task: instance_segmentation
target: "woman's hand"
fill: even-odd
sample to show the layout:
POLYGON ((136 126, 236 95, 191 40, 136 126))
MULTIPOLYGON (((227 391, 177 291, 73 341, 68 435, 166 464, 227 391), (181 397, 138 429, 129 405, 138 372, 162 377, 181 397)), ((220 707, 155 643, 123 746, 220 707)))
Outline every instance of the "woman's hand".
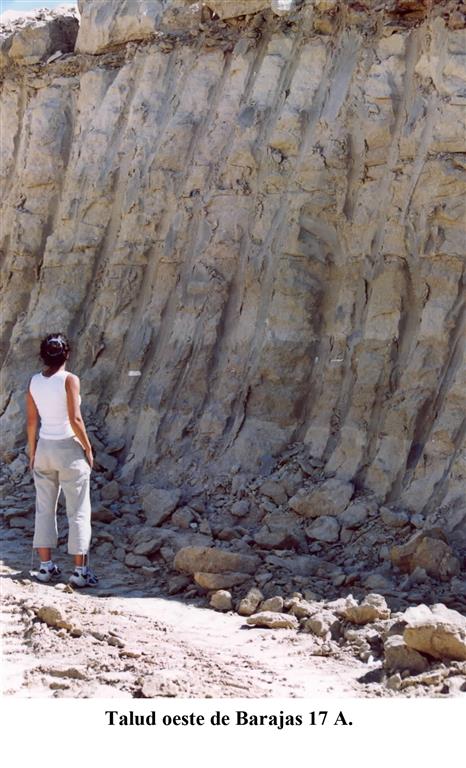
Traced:
POLYGON ((89 448, 85 450, 85 452, 86 458, 92 470, 94 461, 92 449, 90 446, 89 448))
POLYGON ((36 453, 31 453, 29 461, 29 468, 31 472, 32 472, 34 468, 35 454, 36 453))

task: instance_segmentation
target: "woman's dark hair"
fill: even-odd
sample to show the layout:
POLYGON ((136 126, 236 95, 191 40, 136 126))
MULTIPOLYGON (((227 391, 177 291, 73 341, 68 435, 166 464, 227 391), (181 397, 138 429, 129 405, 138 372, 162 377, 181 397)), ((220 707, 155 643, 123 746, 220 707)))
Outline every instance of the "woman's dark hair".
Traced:
POLYGON ((50 367, 59 367, 68 359, 70 352, 70 345, 68 340, 63 333, 53 333, 48 335, 41 341, 40 350, 40 356, 45 364, 50 367))

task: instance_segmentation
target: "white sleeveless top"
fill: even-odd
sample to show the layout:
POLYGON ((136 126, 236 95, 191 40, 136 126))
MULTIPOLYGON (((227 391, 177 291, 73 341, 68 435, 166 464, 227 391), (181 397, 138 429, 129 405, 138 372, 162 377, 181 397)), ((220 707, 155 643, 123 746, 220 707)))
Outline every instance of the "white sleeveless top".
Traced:
POLYGON ((60 440, 76 436, 69 421, 65 381, 70 372, 62 370, 47 378, 41 373, 35 374, 31 380, 29 389, 35 403, 40 416, 41 422, 39 437, 49 440, 60 440))

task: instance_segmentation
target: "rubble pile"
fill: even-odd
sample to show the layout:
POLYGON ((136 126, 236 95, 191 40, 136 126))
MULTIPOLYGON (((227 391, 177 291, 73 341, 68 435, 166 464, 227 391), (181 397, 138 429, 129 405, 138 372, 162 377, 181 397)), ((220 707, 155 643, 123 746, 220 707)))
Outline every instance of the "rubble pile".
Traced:
MULTIPOLYGON (((97 465, 92 477, 94 532, 92 558, 98 561, 102 574, 118 565, 122 579, 156 594, 176 595, 218 611, 239 613, 250 628, 288 629, 313 635, 316 655, 353 654, 371 667, 368 680, 383 683, 389 690, 404 691, 419 685, 448 689, 447 678, 461 676, 466 670, 466 581, 464 577, 464 551, 437 522, 438 515, 428 518, 393 505, 380 505, 373 494, 356 490, 352 484, 326 476, 320 462, 309 457, 307 446, 295 444, 269 465, 267 473, 252 478, 242 474, 237 467, 213 486, 192 478, 176 489, 126 485, 118 479, 112 458, 118 455, 118 444, 106 447, 99 430, 91 427, 92 439, 97 448, 97 465), (327 520, 335 524, 336 536, 328 536, 324 527, 327 520)), ((33 530, 34 491, 25 455, 21 451, 2 469, 2 524, 9 536, 24 536, 25 548, 33 530)))

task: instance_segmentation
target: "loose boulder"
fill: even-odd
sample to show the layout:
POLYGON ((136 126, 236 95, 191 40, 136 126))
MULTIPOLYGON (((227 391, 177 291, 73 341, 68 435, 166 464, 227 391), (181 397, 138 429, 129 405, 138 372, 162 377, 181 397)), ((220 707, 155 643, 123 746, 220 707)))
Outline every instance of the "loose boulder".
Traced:
POLYGON ((247 618, 247 624, 251 626, 277 629, 281 628, 290 629, 297 629, 299 625, 298 618, 283 613, 269 612, 262 611, 247 618))
POLYGON ((264 612, 275 612, 279 613, 283 611, 284 601, 283 597, 279 596, 274 596, 263 601, 260 606, 260 610, 264 612))
POLYGON ((141 505, 148 524, 154 526, 158 526, 167 519, 177 507, 181 497, 180 491, 176 489, 172 490, 168 490, 146 486, 141 490, 141 505))
POLYGON ((306 527, 306 536, 310 539, 329 543, 338 542, 340 530, 340 524, 334 517, 326 516, 322 516, 306 527))
POLYGON ((390 553, 391 562, 402 571, 411 573, 418 567, 423 568, 429 576, 446 581, 460 572, 460 562, 446 542, 443 532, 437 528, 431 531, 421 531, 415 534, 406 544, 393 547, 390 553))
POLYGON ((347 620, 355 624, 362 625, 377 620, 390 618, 391 613, 383 596, 375 593, 369 593, 359 605, 352 597, 351 601, 347 599, 346 605, 342 606, 340 613, 347 620))
POLYGON ((403 637, 408 647, 416 650, 438 659, 446 659, 462 661, 466 659, 466 618, 456 611, 448 608, 442 604, 436 604, 430 608, 424 604, 410 608, 403 614, 408 626, 404 629, 403 637))
POLYGON ((239 615, 244 616, 250 616, 255 613, 259 605, 263 599, 263 595, 260 590, 256 588, 252 588, 247 594, 240 602, 238 609, 239 615))
POLYGON ((259 564, 259 559, 253 556, 230 552, 219 548, 199 547, 189 546, 181 549, 177 552, 174 561, 174 568, 179 571, 193 574, 199 572, 212 573, 237 572, 250 574, 254 573, 259 564))
POLYGON ((384 647, 384 666, 387 671, 392 673, 408 671, 412 674, 417 674, 426 670, 429 665, 427 658, 416 650, 408 646, 401 635, 392 635, 385 640, 384 647))
POLYGON ((225 590, 218 590, 213 593, 210 600, 210 606, 219 611, 226 612, 232 610, 232 597, 230 592, 225 590))
POLYGON ((309 490, 302 489, 289 500, 289 506, 298 514, 304 517, 337 516, 341 514, 348 505, 354 490, 352 483, 342 481, 336 478, 332 478, 309 490))

